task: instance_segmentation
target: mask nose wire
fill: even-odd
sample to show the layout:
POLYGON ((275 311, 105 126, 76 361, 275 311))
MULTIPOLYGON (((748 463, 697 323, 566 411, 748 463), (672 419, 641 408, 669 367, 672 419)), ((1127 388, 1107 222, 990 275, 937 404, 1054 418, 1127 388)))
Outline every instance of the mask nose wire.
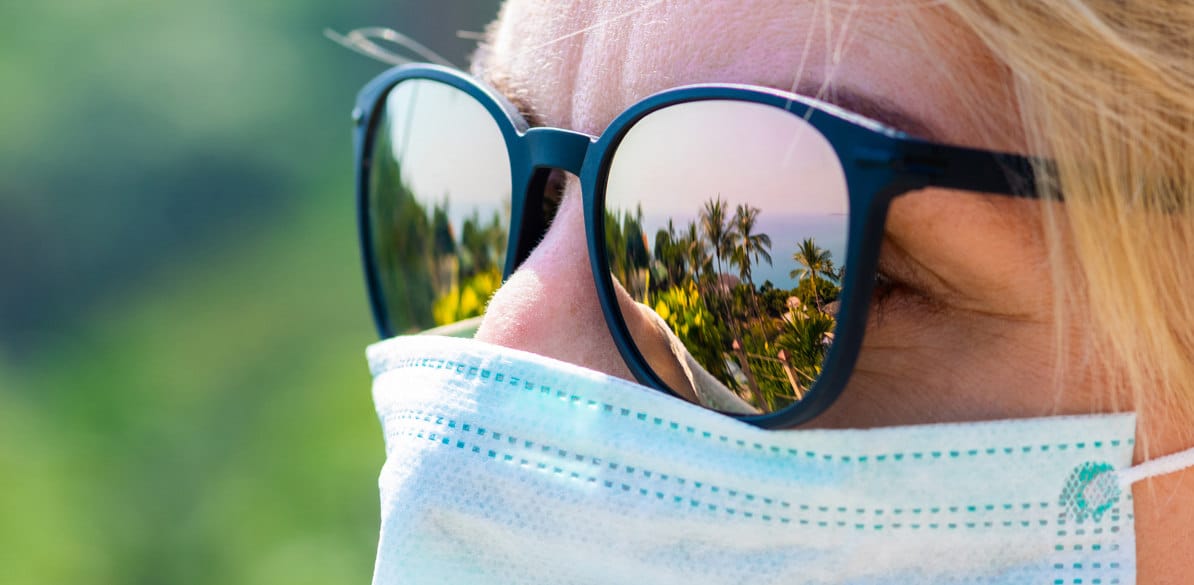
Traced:
MULTIPOLYGON (((512 160, 517 161, 521 160, 528 179, 521 188, 523 192, 514 194, 511 211, 510 228, 512 251, 507 257, 503 278, 508 278, 528 256, 542 238, 550 221, 543 215, 543 197, 549 171, 558 170, 580 176, 590 149, 596 143, 596 138, 579 132, 556 128, 536 127, 528 130, 517 138, 519 153, 513 153, 512 160)), ((520 174, 516 167, 514 175, 520 174)))

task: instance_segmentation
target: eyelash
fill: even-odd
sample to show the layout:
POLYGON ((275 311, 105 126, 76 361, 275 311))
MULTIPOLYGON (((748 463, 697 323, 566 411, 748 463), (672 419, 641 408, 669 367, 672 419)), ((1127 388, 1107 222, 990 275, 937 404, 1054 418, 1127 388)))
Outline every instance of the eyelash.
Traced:
POLYGON ((872 295, 872 310, 878 318, 893 310, 906 310, 910 309, 931 310, 938 307, 934 301, 922 291, 890 276, 880 267, 876 272, 874 288, 872 295))
POLYGON ((897 285, 889 276, 881 272, 876 272, 874 285, 874 289, 872 295, 872 310, 877 314, 883 314, 888 308, 888 303, 892 294, 895 292, 897 285))

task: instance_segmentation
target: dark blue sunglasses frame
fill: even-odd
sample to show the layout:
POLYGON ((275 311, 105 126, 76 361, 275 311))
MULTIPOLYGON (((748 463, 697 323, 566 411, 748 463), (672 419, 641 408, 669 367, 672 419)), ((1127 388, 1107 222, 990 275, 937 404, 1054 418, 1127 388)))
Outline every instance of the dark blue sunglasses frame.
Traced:
POLYGON ((382 338, 393 336, 370 245, 369 183, 376 118, 389 91, 404 80, 428 80, 446 84, 471 96, 489 112, 502 132, 511 164, 512 202, 504 280, 525 260, 545 232, 551 218, 542 216, 544 187, 552 170, 566 171, 581 178, 588 256, 605 320, 628 367, 642 384, 675 395, 639 352, 618 307, 604 242, 606 176, 616 149, 628 130, 646 115, 668 106, 704 100, 731 100, 769 105, 802 118, 826 138, 842 163, 848 189, 849 217, 846 266, 834 339, 818 378, 801 401, 773 413, 733 417, 763 428, 785 428, 808 422, 830 406, 845 387, 862 346, 888 208, 896 197, 922 188, 936 187, 1024 198, 1038 198, 1036 174, 1052 165, 1049 160, 941 144, 918 139, 832 105, 797 94, 746 85, 695 85, 665 91, 644 99, 620 114, 599 137, 557 128, 531 127, 505 97, 463 73, 441 66, 418 64, 393 68, 372 79, 359 93, 353 113, 359 233, 367 288, 376 325, 382 338))

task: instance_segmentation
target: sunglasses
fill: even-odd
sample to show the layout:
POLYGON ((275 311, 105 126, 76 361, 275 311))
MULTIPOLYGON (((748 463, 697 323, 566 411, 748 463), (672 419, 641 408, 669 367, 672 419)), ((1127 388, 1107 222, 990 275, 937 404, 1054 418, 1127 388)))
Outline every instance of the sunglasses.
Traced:
POLYGON ((743 85, 696 85, 665 91, 637 103, 618 116, 599 138, 559 128, 531 127, 504 96, 460 72, 433 65, 407 65, 380 74, 359 93, 354 114, 360 241, 372 313, 381 337, 419 332, 469 336, 476 330, 488 299, 545 235, 560 201, 564 172, 579 177, 589 258, 604 318, 626 364, 641 383, 768 429, 794 426, 812 419, 832 404, 847 383, 863 342, 888 207, 896 197, 922 188, 935 187, 1037 199, 1035 170, 1049 161, 924 141, 824 102, 788 92, 743 85))

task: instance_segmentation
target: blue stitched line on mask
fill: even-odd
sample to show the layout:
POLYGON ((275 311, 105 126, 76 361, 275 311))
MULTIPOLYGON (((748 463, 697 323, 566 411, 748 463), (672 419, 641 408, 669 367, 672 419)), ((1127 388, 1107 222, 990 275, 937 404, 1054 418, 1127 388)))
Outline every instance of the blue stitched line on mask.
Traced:
MULTIPOLYGON (((843 528, 880 531, 885 529, 932 530, 952 530, 994 528, 997 523, 992 521, 978 522, 920 522, 898 523, 872 523, 842 520, 817 520, 759 513, 727 506, 721 506, 686 497, 634 486, 628 483, 605 480, 589 475, 584 475, 542 462, 536 462, 501 451, 484 447, 437 433, 425 433, 421 431, 407 430, 396 435, 426 440, 433 443, 451 447, 499 462, 515 465, 521 468, 573 480, 602 486, 608 489, 681 505, 687 503, 688 507, 748 519, 755 519, 770 523, 787 524, 825 528, 843 528)), ((1026 520, 997 522, 1002 526, 1008 528, 1040 526, 1048 526, 1049 520, 1039 519, 1035 521, 1026 520)))
MULTIPOLYGON (((719 486, 613 462, 604 462, 599 458, 569 451, 546 444, 541 444, 439 415, 415 409, 405 409, 390 413, 389 420, 409 420, 425 422, 490 439, 489 440, 530 449, 538 448, 541 453, 551 455, 568 462, 577 462, 599 468, 605 468, 660 481, 673 481, 682 486, 690 485, 698 489, 706 489, 714 494, 725 494, 733 498, 741 498, 751 503, 809 512, 832 513, 882 516, 888 514, 896 516, 908 514, 914 517, 922 515, 979 513, 1018 510, 1048 509, 1051 505, 1047 502, 1034 503, 933 506, 882 509, 852 508, 841 506, 834 507, 806 504, 794 504, 785 500, 759 496, 745 491, 719 486)), ((1112 522, 1119 522, 1119 511, 1117 507, 1112 512, 1112 522)), ((964 522, 970 528, 976 527, 977 521, 964 522)), ((1004 526, 1011 526, 1014 521, 999 521, 1004 526)), ((1057 526, 1065 526, 1066 520, 1060 519, 1057 526)), ((1032 521, 1020 521, 1023 526, 1028 526, 1032 521)), ((1040 519, 1039 524, 1044 527, 1047 523, 1040 519)), ((982 523, 991 527, 992 521, 982 523)), ((1064 536, 1065 532, 1061 531, 1058 536, 1064 536)))
POLYGON ((1084 584, 1088 583, 1092 585, 1114 585, 1120 583, 1120 579, 1114 575, 1123 573, 1123 565, 1119 562, 1113 561, 1105 562, 1089 561, 1091 553, 1120 554, 1120 544, 1113 542, 1106 546, 1095 542, 1086 547, 1081 544, 1076 544, 1071 547, 1063 544, 1058 544, 1054 546, 1055 551, 1064 553, 1072 550, 1077 560, 1066 563, 1060 562, 1053 565, 1053 570, 1069 576, 1060 576, 1054 579, 1054 585, 1084 584), (1080 576, 1073 576, 1076 571, 1080 576))
POLYGON ((846 463, 901 461, 907 458, 915 460, 939 460, 986 455, 1045 452, 1055 449, 1059 451, 1094 449, 1135 444, 1133 439, 1036 445, 1010 446, 998 448, 878 454, 853 456, 818 453, 736 439, 702 430, 658 417, 590 399, 502 373, 440 358, 425 358, 408 358, 391 362, 387 361, 378 368, 374 375, 407 367, 454 371, 465 378, 479 378, 493 383, 522 388, 526 392, 555 397, 560 400, 593 408, 601 412, 653 424, 658 427, 728 444, 779 454, 846 463))
MULTIPOLYGON (((1070 583, 1080 585, 1087 583, 1094 585, 1100 585, 1104 583, 1103 578, 1095 575, 1106 575, 1105 571, 1120 572, 1122 568, 1121 563, 1112 561, 1107 563, 1097 562, 1073 562, 1067 563, 1057 562, 1052 566, 1055 571, 1073 574, 1077 572, 1085 576, 1065 578, 1057 578, 1053 580, 1054 585, 1065 585, 1070 583)), ((1117 553, 1120 549, 1119 544, 1113 542, 1106 550, 1111 553, 1117 553)), ((1120 579, 1114 577, 1107 581, 1107 585, 1115 585, 1120 583, 1120 579)), ((1098 551, 1103 549, 1098 545, 1094 545, 1092 549, 1098 551)), ((1077 545, 1074 551, 1082 551, 1081 545, 1077 545)), ((1064 550, 1064 546, 1058 545, 1055 550, 1064 550)))

